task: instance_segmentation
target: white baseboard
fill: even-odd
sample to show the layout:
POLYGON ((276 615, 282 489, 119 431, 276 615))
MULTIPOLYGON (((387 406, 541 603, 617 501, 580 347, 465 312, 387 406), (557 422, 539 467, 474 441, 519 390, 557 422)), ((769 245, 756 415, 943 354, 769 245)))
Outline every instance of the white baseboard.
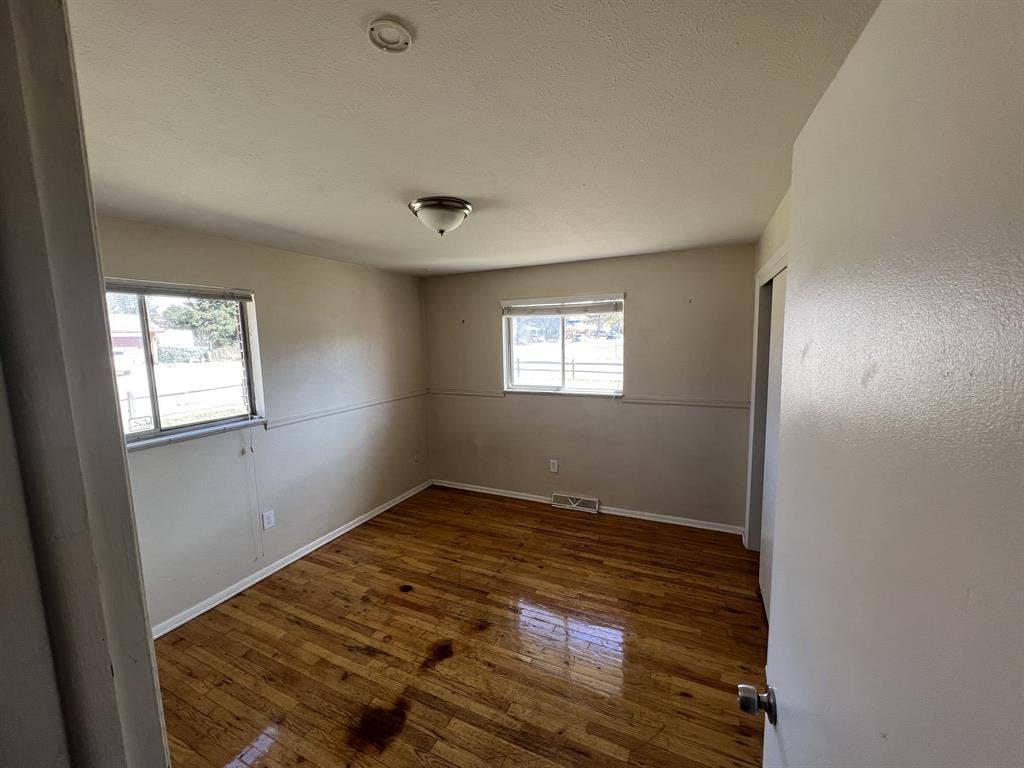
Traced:
MULTIPOLYGON (((598 513, 690 527, 738 535, 743 535, 744 530, 743 526, 730 525, 713 522, 606 506, 601 503, 598 513)), ((434 479, 429 482, 438 486, 543 503, 550 504, 550 497, 444 480, 434 479)))
POLYGON ((693 519, 612 507, 601 505, 599 509, 600 513, 684 526, 738 535, 742 536, 744 530, 742 526, 731 525, 693 519))
POLYGON ((324 535, 201 602, 154 626, 152 632, 154 639, 158 638, 227 600, 309 553, 393 507, 430 486, 434 481, 428 480, 408 490, 349 522, 324 535))
POLYGON ((430 481, 431 484, 443 487, 511 498, 546 503, 550 503, 550 497, 514 491, 456 482, 444 480, 435 479, 430 481))

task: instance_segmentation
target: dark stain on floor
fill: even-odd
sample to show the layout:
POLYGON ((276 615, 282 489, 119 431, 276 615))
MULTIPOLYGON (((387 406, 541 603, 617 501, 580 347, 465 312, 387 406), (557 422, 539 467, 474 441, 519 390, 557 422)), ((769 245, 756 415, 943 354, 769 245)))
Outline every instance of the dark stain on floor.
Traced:
POLYGON ((401 698, 391 708, 363 706, 359 723, 348 738, 348 744, 358 751, 364 752, 371 748, 381 754, 401 732, 405 725, 410 704, 406 699, 401 698))
POLYGON ((490 621, 486 620, 478 620, 473 626, 473 630, 477 632, 483 632, 488 630, 492 625, 490 621))
POLYGON ((400 591, 404 593, 408 593, 413 591, 413 586, 408 584, 404 584, 399 587, 400 591))
POLYGON ((429 650, 427 659, 422 662, 421 669, 425 670, 434 668, 438 664, 452 657, 454 654, 451 638, 434 643, 429 650))

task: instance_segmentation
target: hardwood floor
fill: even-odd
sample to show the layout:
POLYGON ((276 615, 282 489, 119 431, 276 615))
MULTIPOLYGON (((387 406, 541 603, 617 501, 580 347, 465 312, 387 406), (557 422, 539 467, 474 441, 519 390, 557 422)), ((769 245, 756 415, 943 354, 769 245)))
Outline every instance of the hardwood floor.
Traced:
POLYGON ((172 758, 177 768, 315 766, 455 766, 501 768, 516 766, 760 766, 762 733, 761 720, 739 715, 735 701, 735 683, 749 681, 763 685, 767 630, 757 590, 757 557, 743 548, 737 536, 637 520, 559 510, 545 505, 431 487, 156 641, 159 671, 172 758))

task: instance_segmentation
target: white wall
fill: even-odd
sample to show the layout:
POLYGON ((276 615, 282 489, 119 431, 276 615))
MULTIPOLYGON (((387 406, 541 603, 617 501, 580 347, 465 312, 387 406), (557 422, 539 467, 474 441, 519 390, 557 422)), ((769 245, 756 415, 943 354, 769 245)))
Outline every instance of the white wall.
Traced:
POLYGON ((430 377, 430 433, 432 472, 434 478, 547 496, 554 490, 599 496, 604 505, 734 526, 743 524, 753 293, 754 248, 750 244, 689 251, 429 278, 423 281, 430 377), (501 300, 531 298, 625 291, 624 399, 525 394, 500 395, 503 388, 501 300), (560 474, 548 473, 548 457, 560 459, 560 474), (663 401, 658 404, 629 402, 632 397, 663 401), (710 406, 694 407, 692 400, 710 402, 710 406))
POLYGON ((757 245, 756 262, 756 268, 760 269, 770 262, 787 246, 790 228, 790 194, 787 190, 763 231, 757 245))
POLYGON ((272 429, 254 428, 129 453, 129 462, 149 611, 156 626, 427 479, 427 428, 422 323, 417 279, 250 244, 101 216, 98 227, 105 276, 244 288, 254 290, 265 402, 272 429), (278 420, 390 399, 399 399, 275 427, 278 420), (260 511, 274 508, 278 525, 264 534, 259 523, 260 511))
POLYGON ((766 729, 766 766, 1019 766, 1024 764, 1024 356, 1024 15, 1020 2, 923 2, 883 1, 799 137, 794 150, 779 476, 768 675, 780 697, 779 726, 766 729))

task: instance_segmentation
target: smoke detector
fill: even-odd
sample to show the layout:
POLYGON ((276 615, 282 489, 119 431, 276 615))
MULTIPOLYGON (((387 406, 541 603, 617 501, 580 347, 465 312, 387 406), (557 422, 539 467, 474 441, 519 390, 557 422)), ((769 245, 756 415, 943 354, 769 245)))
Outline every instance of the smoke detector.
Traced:
POLYGON ((410 31, 400 22, 391 18, 379 18, 371 23, 368 32, 369 38, 373 45, 382 51, 402 53, 409 48, 412 38, 410 31))

